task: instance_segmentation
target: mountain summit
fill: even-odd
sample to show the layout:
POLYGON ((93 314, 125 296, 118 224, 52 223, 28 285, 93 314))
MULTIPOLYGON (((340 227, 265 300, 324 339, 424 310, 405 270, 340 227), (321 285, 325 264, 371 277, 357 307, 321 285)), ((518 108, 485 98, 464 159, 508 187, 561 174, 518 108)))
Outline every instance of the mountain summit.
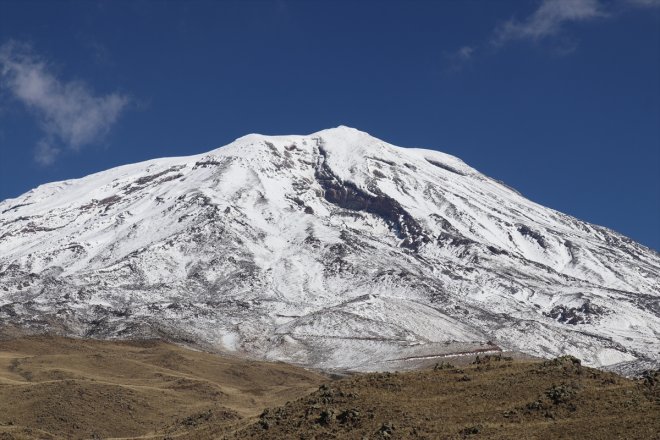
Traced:
POLYGON ((26 330, 96 338, 162 337, 215 350, 225 350, 317 367, 361 370, 402 369, 415 360, 461 353, 514 350, 538 356, 575 355, 589 365, 631 373, 660 363, 660 255, 606 228, 592 225, 529 201, 514 190, 482 174, 455 157, 435 151, 396 147, 355 129, 340 127, 304 136, 245 136, 226 146, 198 156, 160 159, 124 166, 77 179, 43 185, 15 199, 0 201, 0 325, 26 330))

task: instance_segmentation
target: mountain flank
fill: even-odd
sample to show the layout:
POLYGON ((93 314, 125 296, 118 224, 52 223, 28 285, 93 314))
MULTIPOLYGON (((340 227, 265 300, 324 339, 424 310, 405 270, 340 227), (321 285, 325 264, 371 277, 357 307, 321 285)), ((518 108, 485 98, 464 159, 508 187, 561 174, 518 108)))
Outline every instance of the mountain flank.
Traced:
POLYGON ((514 351, 538 357, 575 356, 587 365, 633 375, 660 366, 660 254, 613 231, 536 204, 450 155, 427 149, 401 148, 349 127, 339 127, 307 135, 276 136, 248 135, 218 149, 196 156, 157 159, 115 168, 78 179, 42 185, 14 199, 0 201, 0 323, 26 332, 103 339, 161 338, 210 351, 229 352, 265 360, 279 360, 311 368, 341 371, 413 370, 419 359, 440 359, 457 354, 514 351))

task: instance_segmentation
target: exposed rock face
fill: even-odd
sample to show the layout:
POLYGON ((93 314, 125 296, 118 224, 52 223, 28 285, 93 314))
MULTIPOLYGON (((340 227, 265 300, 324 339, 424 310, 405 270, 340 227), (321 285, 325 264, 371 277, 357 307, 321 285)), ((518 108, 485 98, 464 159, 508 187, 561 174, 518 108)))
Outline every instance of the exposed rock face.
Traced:
POLYGON ((589 302, 586 302, 578 307, 567 307, 562 305, 554 306, 547 315, 561 322, 574 325, 588 322, 592 322, 592 321, 607 312, 602 307, 593 305, 589 302))
POLYGON ((634 372, 660 363, 660 255, 614 232, 537 205, 506 186, 483 175, 452 156, 428 150, 398 148, 356 130, 342 127, 305 136, 246 136, 225 147, 197 156, 156 160, 117 168, 80 179, 48 184, 0 204, 0 323, 35 331, 104 338, 124 338, 156 335, 211 348, 245 352, 251 355, 326 368, 376 369, 405 367, 419 360, 452 353, 511 349, 541 356, 571 354, 592 365, 634 372))
MULTIPOLYGON (((325 200, 341 208, 352 211, 363 211, 381 218, 390 228, 399 239, 403 240, 399 245, 418 250, 419 244, 429 241, 422 228, 416 221, 396 200, 389 197, 378 189, 375 185, 370 186, 371 193, 362 190, 351 181, 343 182, 334 175, 326 162, 327 154, 323 148, 319 145, 320 163, 315 174, 316 179, 323 189, 325 200)), ((386 177, 381 172, 379 176, 386 177)))

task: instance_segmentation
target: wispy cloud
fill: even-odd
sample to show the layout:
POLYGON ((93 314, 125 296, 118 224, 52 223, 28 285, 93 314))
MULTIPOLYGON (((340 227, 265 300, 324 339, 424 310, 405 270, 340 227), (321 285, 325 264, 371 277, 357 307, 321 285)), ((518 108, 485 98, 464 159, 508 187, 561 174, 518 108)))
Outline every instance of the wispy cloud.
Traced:
POLYGON ((634 6, 647 7, 660 7, 660 0, 626 0, 628 3, 634 6))
POLYGON ((56 146, 48 139, 42 139, 38 141, 36 146, 34 150, 34 157, 35 161, 41 165, 46 166, 51 164, 55 161, 61 150, 56 146))
POLYGON ((475 54, 475 47, 466 45, 453 52, 444 54, 448 62, 448 71, 459 71, 472 59, 475 54))
POLYGON ((553 45, 552 54, 566 55, 574 51, 579 44, 565 32, 573 23, 593 21, 607 17, 615 17, 629 10, 660 7, 660 0, 617 0, 613 2, 605 2, 601 0, 538 0, 538 7, 528 16, 522 19, 512 18, 495 27, 490 36, 483 43, 460 47, 458 50, 445 54, 449 71, 459 71, 469 62, 474 61, 477 55, 496 52, 513 41, 519 41, 538 42, 542 40, 551 40, 553 45))
POLYGON ((86 38, 83 44, 91 53, 95 62, 99 65, 104 66, 109 66, 113 64, 110 54, 107 48, 102 44, 96 40, 92 38, 86 38))
POLYGON ((473 47, 469 46, 463 46, 457 51, 456 55, 460 60, 465 61, 471 59, 475 49, 473 47))
POLYGON ((590 21, 605 16, 602 6, 598 0, 544 0, 532 15, 521 21, 512 19, 497 27, 491 40, 492 45, 499 46, 513 40, 531 40, 536 41, 551 36, 557 35, 566 23, 590 21))
POLYGON ((79 81, 66 82, 57 78, 43 59, 30 50, 27 45, 9 41, 0 47, 0 85, 35 114, 44 135, 35 148, 35 160, 42 165, 50 165, 64 149, 76 151, 100 140, 105 136, 116 122, 130 100, 127 96, 117 93, 97 95, 85 84, 79 81))

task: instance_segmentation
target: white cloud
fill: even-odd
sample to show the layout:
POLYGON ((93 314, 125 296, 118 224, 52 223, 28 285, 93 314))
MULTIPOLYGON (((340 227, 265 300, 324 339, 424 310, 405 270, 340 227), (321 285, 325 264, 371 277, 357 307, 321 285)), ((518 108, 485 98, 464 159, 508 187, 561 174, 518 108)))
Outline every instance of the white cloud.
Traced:
POLYGON ((497 28, 491 42, 496 45, 501 45, 512 40, 538 40, 550 36, 558 34, 565 23, 592 20, 605 15, 598 0, 544 0, 539 7, 532 15, 521 21, 512 19, 497 28))
POLYGON ((461 70, 462 66, 473 60, 477 54, 486 53, 493 53, 509 42, 518 40, 533 41, 554 37, 552 52, 559 55, 564 55, 574 52, 577 47, 577 42, 566 35, 562 35, 562 31, 570 23, 591 21, 606 17, 615 18, 630 9, 660 7, 660 0, 619 0, 607 2, 600 0, 538 0, 539 6, 533 13, 523 20, 511 19, 496 27, 488 40, 481 44, 469 46, 463 46, 456 51, 446 54, 449 66, 448 70, 455 71, 461 70), (491 51, 486 49, 490 46, 491 51))
POLYGON ((444 55, 448 63, 446 68, 446 72, 456 72, 461 71, 464 67, 470 63, 475 54, 475 47, 471 46, 461 46, 458 50, 451 52, 445 52, 444 55))
POLYGON ((35 159, 44 166, 53 162, 62 149, 78 150, 103 138, 115 123, 130 100, 127 96, 116 93, 99 96, 95 95, 84 83, 77 81, 62 82, 52 73, 43 59, 35 55, 24 45, 14 42, 10 42, 0 46, 0 85, 36 115, 44 136, 39 142, 35 150, 35 159))
POLYGON ((660 0, 628 0, 626 1, 634 6, 647 7, 656 7, 660 6, 660 0))
POLYGON ((474 53, 474 48, 470 46, 463 46, 458 50, 456 55, 460 60, 465 61, 469 60, 472 56, 474 53))
POLYGON ((37 144, 34 152, 35 156, 35 161, 41 165, 46 166, 52 164, 61 151, 58 147, 54 146, 46 139, 41 139, 37 144))

